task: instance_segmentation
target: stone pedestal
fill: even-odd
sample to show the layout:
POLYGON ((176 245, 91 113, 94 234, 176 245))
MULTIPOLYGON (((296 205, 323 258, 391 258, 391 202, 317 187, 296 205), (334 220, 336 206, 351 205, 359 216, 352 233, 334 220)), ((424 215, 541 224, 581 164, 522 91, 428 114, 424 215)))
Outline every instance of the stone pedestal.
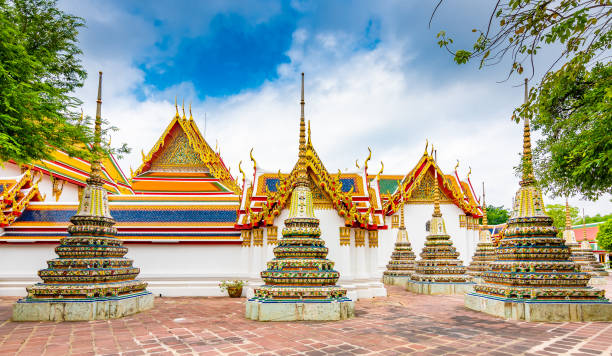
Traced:
POLYGON ((153 308, 154 298, 152 294, 147 292, 137 294, 119 297, 112 297, 77 300, 79 299, 67 300, 50 300, 48 301, 37 299, 32 300, 22 299, 13 305, 12 321, 84 321, 114 319, 130 315, 153 308))
POLYGON ((312 300, 296 301, 280 301, 260 300, 253 298, 246 301, 246 311, 245 315, 247 319, 259 321, 336 321, 350 318, 354 316, 354 302, 348 299, 329 301, 316 301, 312 300))
POLYGON ((527 321, 534 322, 561 322, 612 321, 612 304, 608 302, 584 301, 537 301, 509 299, 500 298, 474 293, 470 293, 465 296, 464 303, 465 307, 470 309, 506 319, 527 321))
POLYGON ((415 281, 409 280, 406 285, 406 290, 411 292, 420 294, 437 295, 461 295, 473 292, 474 283, 469 282, 461 283, 451 283, 431 282, 427 282, 415 281))
POLYGON ((397 285, 402 287, 406 287, 407 283, 410 281, 410 277, 406 276, 394 276, 384 275, 383 278, 383 282, 384 284, 397 285))

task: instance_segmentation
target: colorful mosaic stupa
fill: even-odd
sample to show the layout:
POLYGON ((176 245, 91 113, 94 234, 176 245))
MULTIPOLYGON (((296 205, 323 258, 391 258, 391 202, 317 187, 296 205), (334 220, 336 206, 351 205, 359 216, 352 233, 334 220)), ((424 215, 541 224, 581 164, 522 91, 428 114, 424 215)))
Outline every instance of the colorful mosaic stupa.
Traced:
POLYGON ((511 319, 533 321, 581 321, 612 320, 612 306, 604 296, 604 291, 587 286, 591 275, 580 271, 580 267, 570 259, 570 251, 562 238, 557 237, 557 228, 553 226, 553 219, 546 215, 541 192, 535 183, 531 151, 529 119, 524 121, 524 137, 522 163, 522 180, 514 202, 513 211, 499 246, 496 251, 496 260, 490 264, 490 269, 482 274, 484 282, 475 286, 475 291, 466 296, 465 304, 468 308, 511 319))
POLYGON ((426 294, 460 294, 471 290, 473 283, 470 282, 471 277, 466 274, 466 269, 463 265, 462 261, 458 259, 459 255, 450 238, 446 230, 445 223, 440 208, 439 178, 436 170, 435 177, 434 204, 434 210, 430 224, 430 230, 429 234, 426 238, 425 245, 420 255, 421 259, 416 262, 415 273, 411 276, 411 280, 407 284, 407 290, 417 293, 426 294))
POLYGON ((405 226, 404 211, 404 196, 402 196, 400 211, 400 225, 398 231, 394 250, 392 253, 390 261, 387 265, 387 269, 383 274, 383 282, 387 284, 393 284, 405 286, 410 277, 415 271, 415 255, 412 249, 405 226))
POLYGON ((122 257, 128 252, 116 235, 115 221, 109 213, 107 192, 103 185, 100 166, 101 134, 101 93, 102 75, 100 71, 93 151, 95 157, 92 163, 90 175, 81 198, 77 214, 70 219, 72 224, 68 227, 69 236, 61 239, 60 244, 55 250, 59 257, 48 262, 48 268, 39 271, 39 276, 44 281, 27 288, 27 297, 18 301, 13 308, 13 321, 24 321, 49 320, 55 321, 72 320, 89 320, 118 318, 151 308, 153 304, 153 296, 146 289, 147 283, 134 279, 139 273, 139 269, 132 266, 133 261, 122 257))
POLYGON ((582 267, 580 271, 587 272, 591 275, 590 284, 605 284, 606 282, 605 276, 608 276, 608 272, 605 269, 603 264, 599 262, 586 238, 586 228, 584 229, 585 237, 581 243, 576 242, 575 234, 571 227, 571 222, 569 205, 566 199, 566 220, 565 229, 563 232, 565 243, 570 249, 571 254, 570 259, 582 267))
POLYGON ((347 290, 335 285, 341 275, 333 269, 334 263, 326 258, 328 250, 323 239, 320 238, 321 232, 318 219, 314 216, 313 195, 308 183, 306 161, 306 144, 304 110, 304 78, 302 72, 301 109, 299 145, 299 156, 297 164, 298 176, 291 194, 289 217, 285 221, 285 226, 282 231, 282 238, 274 249, 275 258, 267 263, 267 269, 260 274, 266 285, 255 288, 254 297, 248 300, 246 306, 246 317, 253 320, 266 321, 310 320, 337 320, 349 318, 354 314, 354 302, 346 297, 347 290))
POLYGON ((473 256, 472 261, 467 268, 467 273, 475 278, 480 278, 481 274, 488 269, 490 263, 495 260, 495 248, 491 240, 491 235, 488 229, 488 224, 484 188, 484 182, 483 185, 483 201, 482 205, 483 213, 482 224, 480 227, 479 238, 479 242, 477 245, 476 250, 473 256))

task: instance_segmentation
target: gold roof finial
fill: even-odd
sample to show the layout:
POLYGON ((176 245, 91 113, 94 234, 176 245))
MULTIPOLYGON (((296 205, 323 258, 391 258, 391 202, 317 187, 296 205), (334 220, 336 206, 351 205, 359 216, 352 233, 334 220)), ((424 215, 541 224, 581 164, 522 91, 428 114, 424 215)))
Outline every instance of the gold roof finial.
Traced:
POLYGON ((571 221, 570 210, 567 196, 566 195, 565 212, 565 230, 570 230, 571 228, 571 221))
POLYGON ((98 87, 96 113, 94 132, 93 157, 92 161, 91 166, 90 178, 101 178, 101 165, 100 161, 101 139, 101 124, 102 126, 101 112, 102 98, 101 100, 102 86, 102 70, 99 73, 99 83, 98 87))
POLYGON ((178 118, 179 118, 179 112, 177 102, 177 97, 175 94, 175 106, 176 112, 175 117, 178 118))
POLYGON ((184 101, 184 97, 182 100, 182 114, 183 112, 182 119, 185 120, 186 120, 185 108, 184 101))
POLYGON ((382 160, 381 162, 381 168, 376 177, 379 182, 380 178, 380 175, 383 173, 384 169, 384 164, 382 160))
POLYGON ((192 104, 190 101, 189 108, 190 118, 189 116, 190 121, 193 121, 192 110, 191 108, 192 104))
POLYGON ((311 143, 311 135, 310 120, 308 120, 308 124, 307 137, 307 142, 308 146, 309 146, 313 145, 311 143))
POLYGON ((467 176, 467 180, 469 180, 471 173, 471 167, 470 165, 469 170, 467 176))
POLYGON ((253 152, 254 148, 251 148, 250 153, 250 158, 253 163, 253 165, 254 173, 256 170, 256 165, 257 167, 256 161, 253 156, 253 152))
POLYGON ((355 164, 358 169, 360 169, 360 167, 358 163, 358 159, 356 159, 355 164))
POLYGON ((457 162, 455 167, 454 168, 455 173, 456 172, 459 166, 460 162, 457 158, 457 162))
POLYGON ((239 163, 239 164, 238 168, 243 177, 243 182, 245 182, 246 178, 245 172, 244 172, 241 167, 242 159, 239 163))
POLYGON ((371 158, 372 152, 369 146, 368 148, 369 153, 364 163, 364 166, 366 174, 367 174, 368 164, 368 162, 371 158))
POLYGON ((482 191, 483 191, 482 195, 483 203, 482 201, 482 206, 483 216, 482 225, 488 225, 487 213, 487 209, 485 199, 485 189, 484 182, 482 182, 482 191))
POLYGON ((307 179, 306 164, 306 147, 305 118, 304 109, 305 105, 304 96, 304 74, 302 71, 301 76, 301 97, 300 104, 301 108, 300 121, 299 148, 297 168, 298 176, 297 180, 299 185, 307 185, 308 183, 307 179))
MULTIPOLYGON (((524 119, 524 133, 522 163, 522 178, 521 185, 530 185, 534 183, 533 169, 532 156, 530 136, 530 127, 529 118, 526 116, 524 119)), ((524 85, 524 97, 525 105, 528 101, 528 80, 529 79, 525 78, 524 85)))
POLYGON ((428 139, 426 139, 426 143, 425 147, 424 154, 427 155, 428 141, 428 139))

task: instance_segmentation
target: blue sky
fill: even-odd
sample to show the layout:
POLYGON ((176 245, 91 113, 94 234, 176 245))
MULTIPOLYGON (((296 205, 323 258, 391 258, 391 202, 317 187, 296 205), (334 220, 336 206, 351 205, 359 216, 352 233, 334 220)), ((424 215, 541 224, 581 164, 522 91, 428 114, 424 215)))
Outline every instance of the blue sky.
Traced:
MULTIPOLYGON (((487 181, 491 202, 509 206, 517 184, 512 167, 517 164, 521 137, 520 127, 509 120, 513 109, 522 101, 522 90, 514 86, 523 80, 517 77, 502 83, 508 67, 499 66, 478 70, 475 64, 456 66, 449 54, 436 45, 436 33, 445 29, 460 46, 469 46, 474 37, 470 29, 484 26, 491 8, 482 1, 446 1, 428 28, 428 22, 436 1, 146 1, 119 1, 59 0, 63 9, 84 18, 88 26, 80 34, 84 65, 89 73, 104 71, 104 116, 120 129, 113 137, 113 142, 127 142, 134 152, 120 162, 126 172, 140 164, 141 150, 148 152, 174 114, 174 98, 193 104, 193 114, 212 147, 218 145, 225 160, 236 174, 239 160, 247 161, 251 146, 263 170, 291 169, 296 157, 299 87, 299 72, 306 72, 306 113, 313 125, 313 142, 329 170, 352 170, 356 159, 363 160, 371 146, 375 162, 385 161, 386 173, 407 173, 419 159, 426 138, 437 146, 441 166, 449 172, 460 159, 459 175, 464 177, 471 166, 473 182, 487 181)), ((83 98, 86 112, 94 113, 95 81, 91 76, 77 95, 83 98)), ((588 206, 576 199, 576 204, 594 210, 612 211, 608 198, 588 206)))

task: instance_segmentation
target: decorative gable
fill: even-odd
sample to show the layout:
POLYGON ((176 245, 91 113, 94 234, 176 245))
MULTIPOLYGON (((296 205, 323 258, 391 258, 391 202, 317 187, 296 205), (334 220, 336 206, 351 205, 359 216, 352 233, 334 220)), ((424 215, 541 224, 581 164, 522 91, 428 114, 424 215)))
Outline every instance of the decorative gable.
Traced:
POLYGON ((162 148, 157 157, 152 160, 151 167, 151 171, 172 172, 208 172, 208 169, 196 150, 191 147, 189 140, 185 132, 177 125, 171 133, 170 144, 162 148))

